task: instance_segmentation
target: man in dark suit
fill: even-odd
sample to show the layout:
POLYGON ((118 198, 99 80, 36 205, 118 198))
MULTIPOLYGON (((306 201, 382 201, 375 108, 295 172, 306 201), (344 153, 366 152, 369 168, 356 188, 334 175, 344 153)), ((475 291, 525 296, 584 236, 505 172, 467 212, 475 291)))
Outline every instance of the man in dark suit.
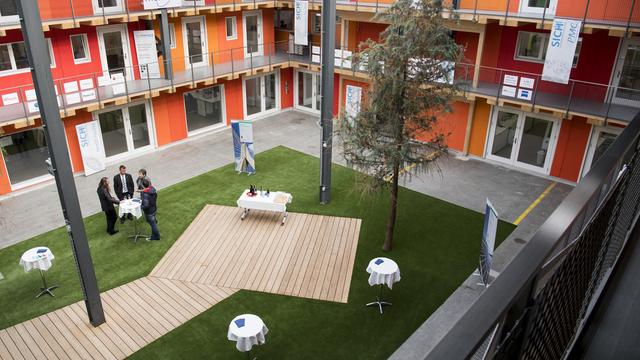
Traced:
MULTIPOLYGON (((135 187, 133 179, 131 175, 126 172, 126 168, 124 165, 120 165, 119 170, 119 174, 115 175, 113 180, 114 186, 114 191, 119 200, 121 201, 128 198, 132 198, 135 191, 135 187)), ((133 218, 132 213, 126 215, 131 221, 133 218)), ((120 220, 121 224, 125 222, 125 215, 120 220)))

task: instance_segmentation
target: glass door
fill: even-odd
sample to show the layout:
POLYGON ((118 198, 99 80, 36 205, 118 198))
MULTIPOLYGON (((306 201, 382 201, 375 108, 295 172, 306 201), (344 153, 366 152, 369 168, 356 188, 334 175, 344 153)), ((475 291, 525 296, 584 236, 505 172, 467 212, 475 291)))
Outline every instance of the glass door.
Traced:
POLYGON ((487 157, 501 162, 512 163, 512 161, 514 150, 517 140, 516 135, 519 115, 518 113, 504 110, 498 110, 490 133, 490 151, 487 155, 487 157))
POLYGON ((279 78, 275 72, 269 74, 256 76, 244 79, 243 84, 243 89, 244 107, 246 118, 248 118, 263 114, 274 110, 279 107, 279 88, 278 84, 279 78))
POLYGON ((7 173, 12 189, 15 189, 45 178, 48 176, 47 166, 45 162, 49 155, 43 128, 39 127, 28 130, 0 136, 0 161, 4 160, 7 173))
POLYGON ((97 115, 102 135, 105 157, 113 159, 126 154, 143 149, 149 148, 152 144, 152 133, 149 127, 151 123, 145 103, 142 103, 119 109, 103 112, 97 115))
POLYGON ((637 107, 640 106, 640 40, 636 39, 627 39, 622 42, 618 64, 615 74, 614 73, 616 86, 613 90, 614 92, 612 101, 617 104, 633 106, 637 107))
POLYGON ((263 34, 262 16, 261 11, 252 11, 243 13, 244 33, 244 40, 245 46, 244 48, 245 58, 253 56, 259 56, 263 55, 263 43, 262 45, 263 34))
POLYGON ((514 110, 496 109, 490 130, 486 157, 493 160, 539 172, 549 173, 551 161, 558 129, 556 119, 543 117, 514 110))
POLYGON ((120 74, 129 80, 133 79, 132 76, 126 25, 112 25, 98 28, 98 33, 101 61, 104 74, 110 76, 120 74))
POLYGON ((315 112, 320 111, 320 75, 304 71, 298 70, 296 78, 296 103, 297 107, 306 110, 311 110, 315 112))
POLYGON ((93 5, 94 13, 99 15, 103 13, 117 13, 123 11, 123 5, 122 0, 93 0, 93 5))
POLYGON ((621 128, 599 127, 594 127, 586 154, 582 172, 582 176, 586 175, 590 169, 611 145, 616 139, 622 130, 621 128))
POLYGON ((186 18, 183 21, 183 38, 185 50, 187 67, 193 66, 194 67, 206 65, 208 64, 207 50, 207 38, 204 19, 201 15, 196 17, 186 18))

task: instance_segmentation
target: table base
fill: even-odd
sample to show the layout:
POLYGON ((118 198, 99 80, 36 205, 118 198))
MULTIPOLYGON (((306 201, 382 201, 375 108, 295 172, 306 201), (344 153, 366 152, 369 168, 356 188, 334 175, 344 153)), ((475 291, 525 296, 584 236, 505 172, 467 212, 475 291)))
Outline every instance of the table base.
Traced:
POLYGON ((58 285, 48 286, 47 284, 45 272, 41 269, 39 269, 40 271, 41 278, 43 282, 43 286, 40 288, 40 292, 34 298, 38 298, 45 294, 47 294, 51 296, 51 297, 55 297, 55 296, 52 291, 53 290, 59 287, 58 285))
MULTIPOLYGON (((244 208, 243 207, 243 211, 241 215, 241 220, 244 220, 250 211, 252 209, 244 208)), ((281 226, 283 226, 287 220, 288 214, 287 212, 284 212, 283 218, 281 222, 281 226)))
POLYGON ((144 238, 145 240, 149 240, 150 236, 145 235, 141 234, 138 230, 138 219, 136 218, 133 220, 134 224, 134 234, 128 236, 129 239, 133 239, 135 244, 136 243, 137 243, 138 238, 144 238))
POLYGON ((38 298, 45 294, 47 294, 51 296, 51 297, 55 297, 55 296, 52 291, 53 290, 59 287, 58 285, 54 285, 47 288, 40 288, 41 291, 34 297, 37 298, 38 298))
POLYGON ((382 292, 383 286, 381 283, 379 293, 377 297, 375 302, 371 302, 366 304, 367 307, 376 306, 379 308, 380 314, 383 314, 383 307, 386 306, 392 306, 392 303, 382 301, 382 292))

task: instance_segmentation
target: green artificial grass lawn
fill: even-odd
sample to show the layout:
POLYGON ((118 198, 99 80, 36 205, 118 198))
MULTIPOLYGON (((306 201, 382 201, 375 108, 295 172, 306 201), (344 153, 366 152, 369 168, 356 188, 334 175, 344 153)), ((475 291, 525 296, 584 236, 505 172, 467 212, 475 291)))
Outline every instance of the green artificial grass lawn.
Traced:
MULTIPOLYGON (((328 205, 318 205, 319 159, 283 147, 256 155, 257 173, 251 177, 236 174, 232 164, 193 178, 160 191, 158 203, 161 241, 132 243, 125 237, 134 230, 132 224, 119 225, 120 233, 112 237, 105 233, 105 219, 102 213, 86 218, 85 222, 100 289, 104 291, 147 275, 164 254, 206 204, 234 205, 241 191, 251 184, 292 193, 293 199, 288 211, 360 218, 363 219, 349 297, 347 304, 320 301, 242 290, 134 354, 132 358, 146 359, 167 358, 240 358, 234 343, 226 340, 228 324, 237 314, 252 313, 259 315, 270 329, 266 345, 254 347, 254 354, 266 358, 327 358, 386 358, 446 299, 477 266, 483 219, 483 215, 404 188, 400 190, 399 209, 393 249, 389 254, 382 251, 389 201, 388 193, 363 197, 355 187, 355 171, 337 165, 333 165, 332 200, 328 205), (363 306, 376 298, 377 288, 369 287, 365 269, 370 259, 384 255, 395 260, 401 269, 402 280, 384 294, 393 304, 382 316, 373 308, 363 306)), ((0 329, 4 328, 80 300, 82 296, 68 240, 64 229, 56 229, 0 251, 0 270, 5 276, 0 285, 0 329), (55 297, 32 298, 41 284, 37 271, 25 273, 18 263, 21 253, 34 246, 48 246, 57 257, 47 275, 50 282, 60 285, 55 297)), ((498 228, 497 243, 501 242, 515 227, 500 221, 498 228)))

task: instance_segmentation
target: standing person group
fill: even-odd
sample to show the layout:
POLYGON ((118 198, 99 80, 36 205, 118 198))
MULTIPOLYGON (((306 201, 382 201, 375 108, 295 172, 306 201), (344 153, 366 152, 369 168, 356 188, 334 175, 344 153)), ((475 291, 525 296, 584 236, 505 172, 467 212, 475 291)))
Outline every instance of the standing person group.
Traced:
MULTIPOLYGON (((141 204, 145 217, 151 228, 152 234, 149 240, 160 240, 160 236, 157 224, 156 214, 157 212, 157 190, 152 186, 145 169, 140 169, 135 184, 131 175, 126 172, 126 167, 122 164, 119 168, 119 173, 115 175, 113 179, 116 198, 111 195, 108 178, 103 177, 100 181, 97 191, 103 212, 105 212, 107 223, 107 233, 112 235, 118 232, 115 228, 117 217, 114 204, 118 204, 123 200, 133 198, 135 192, 140 192, 141 204)), ((133 220, 131 213, 121 217, 120 222, 124 223, 126 219, 133 220)))

